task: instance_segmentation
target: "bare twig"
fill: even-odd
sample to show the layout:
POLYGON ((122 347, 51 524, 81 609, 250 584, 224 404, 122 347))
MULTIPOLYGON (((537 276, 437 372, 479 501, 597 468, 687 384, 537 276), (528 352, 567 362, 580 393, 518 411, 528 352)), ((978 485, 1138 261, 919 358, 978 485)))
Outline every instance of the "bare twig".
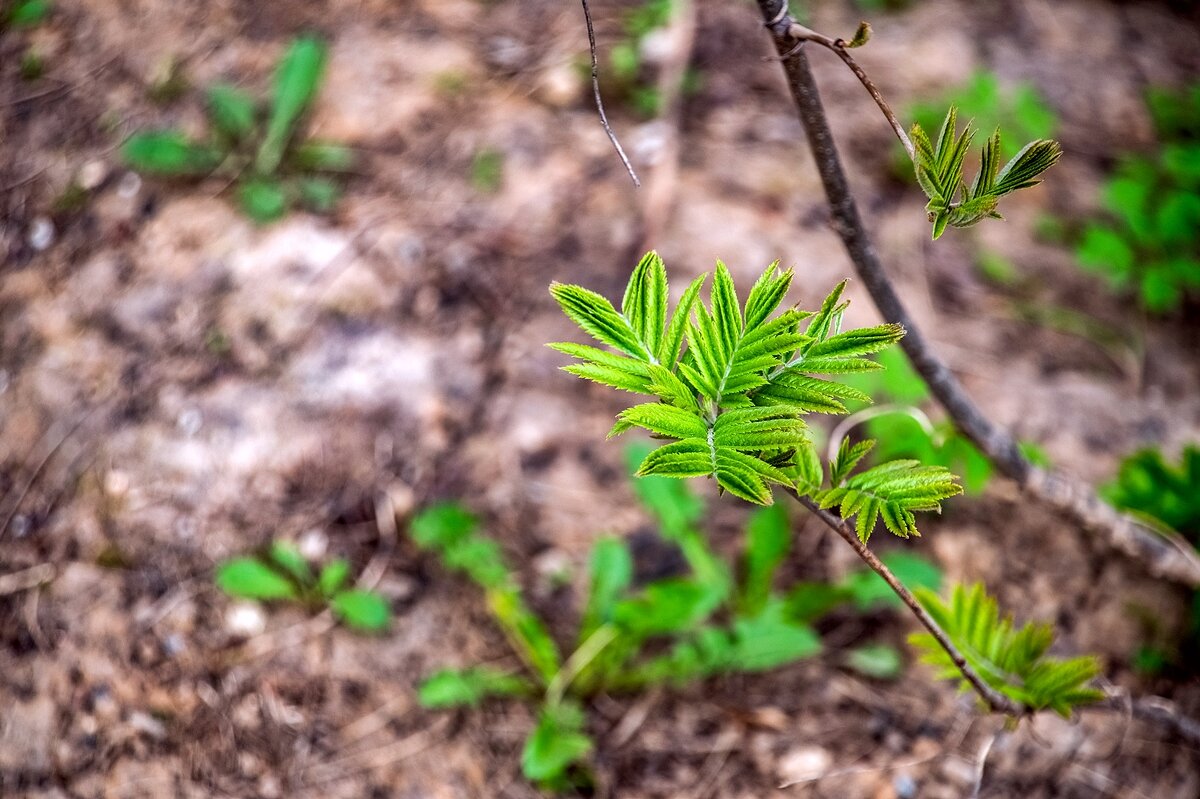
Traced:
POLYGON ((1190 547, 1145 526, 1101 501, 1092 487, 1068 475, 1036 467, 1023 454, 1012 436, 983 415, 945 363, 939 358, 899 298, 864 227, 843 168, 803 46, 796 49, 793 28, 796 24, 780 0, 757 0, 763 17, 767 22, 786 73, 789 87, 803 125, 824 187, 834 227, 880 313, 888 321, 899 323, 908 331, 900 343, 916 369, 955 424, 1000 470, 1030 496, 1073 518, 1085 528, 1104 536, 1110 546, 1142 562, 1153 575, 1200 587, 1200 556, 1190 547))
MULTIPOLYGON (((910 159, 915 161, 916 155, 914 146, 897 117, 877 87, 849 52, 845 40, 841 38, 832 38, 812 30, 792 20, 787 29, 787 35, 798 42, 812 41, 834 52, 854 74, 871 96, 889 123, 897 137, 904 147, 910 159)), ((797 53, 798 45, 792 48, 784 57, 789 58, 797 53)))
POLYGON ((587 0, 581 0, 583 8, 588 36, 591 62, 591 79, 596 107, 603 127, 609 139, 616 151, 635 186, 640 187, 640 181, 632 165, 610 125, 606 115, 601 97, 599 81, 597 49, 593 23, 587 0))
POLYGON ((850 545, 864 562, 883 579, 944 650, 963 676, 991 710, 1018 717, 1028 714, 1028 709, 1012 700, 989 685, 976 673, 944 631, 907 588, 875 554, 862 542, 846 522, 828 511, 821 509, 810 497, 796 493, 798 501, 850 545))

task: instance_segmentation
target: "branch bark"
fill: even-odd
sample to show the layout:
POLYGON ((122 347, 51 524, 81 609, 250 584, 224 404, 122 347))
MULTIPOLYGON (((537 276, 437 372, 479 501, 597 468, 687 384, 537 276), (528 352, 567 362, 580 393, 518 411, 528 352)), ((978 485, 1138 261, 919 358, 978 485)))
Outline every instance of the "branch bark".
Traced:
POLYGON ((877 308, 886 320, 901 324, 908 332, 900 343, 916 369, 959 430, 1028 495, 1072 518, 1088 531, 1104 536, 1109 546, 1141 562, 1152 575, 1200 587, 1200 557, 1187 543, 1154 531, 1103 502, 1091 486, 1067 474, 1034 466, 1022 453, 1013 437, 982 413, 944 362, 939 358, 903 304, 886 273, 865 228, 847 182, 805 50, 805 38, 794 39, 797 22, 787 13, 785 0, 757 0, 783 65, 789 87, 818 169, 832 217, 832 224, 877 308))
POLYGON ((1018 717, 1028 714, 1028 709, 991 687, 976 673, 944 631, 907 588, 875 554, 858 537, 855 531, 843 520, 826 510, 822 509, 810 498, 797 492, 796 497, 799 502, 852 547, 862 560, 883 579, 947 653, 962 675, 992 711, 1018 717))

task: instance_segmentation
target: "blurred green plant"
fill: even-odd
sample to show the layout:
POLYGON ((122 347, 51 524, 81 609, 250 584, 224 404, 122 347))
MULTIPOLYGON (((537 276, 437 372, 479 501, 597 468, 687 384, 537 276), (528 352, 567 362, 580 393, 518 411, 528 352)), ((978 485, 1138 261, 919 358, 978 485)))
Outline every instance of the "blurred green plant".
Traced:
POLYGON ((1101 489, 1102 496, 1114 506, 1137 514, 1153 524, 1164 526, 1181 534, 1194 544, 1200 546, 1200 446, 1190 445, 1184 449, 1178 466, 1168 463, 1158 449, 1144 449, 1131 455, 1122 461, 1116 479, 1101 489))
MULTIPOLYGON (((633 480, 634 492, 664 538, 681 551, 687 572, 635 585, 633 556, 625 541, 613 537, 598 538, 588 559, 589 585, 572 654, 565 658, 542 620, 529 607, 496 542, 478 532, 478 521, 458 504, 430 507, 414 519, 410 533, 419 548, 436 553, 447 567, 464 574, 483 589, 490 610, 525 666, 521 672, 481 666, 440 670, 422 682, 417 696, 427 708, 474 706, 491 697, 515 697, 539 703, 538 722, 527 739, 521 765, 525 777, 546 788, 561 790, 588 784, 586 758, 594 745, 585 730, 584 702, 598 692, 637 691, 653 685, 678 685, 721 674, 765 671, 818 654, 822 645, 811 623, 842 606, 865 610, 891 606, 889 587, 873 572, 855 572, 835 586, 804 582, 783 593, 775 589, 777 571, 791 548, 790 524, 781 506, 759 509, 749 518, 736 570, 719 559, 697 527, 705 512, 704 502, 683 483, 654 475, 633 480)), ((878 643, 846 653, 846 666, 882 680, 894 677, 903 664, 900 654, 878 643)), ((906 576, 915 585, 937 586, 941 576, 937 566, 908 555, 906 576)), ((641 463, 652 448, 640 443, 626 449, 631 470, 641 463)))
MULTIPOLYGON (((658 115, 662 102, 661 93, 644 56, 644 46, 648 37, 669 24, 672 12, 673 0, 646 0, 624 14, 623 35, 612 47, 609 53, 609 67, 604 78, 611 84, 609 89, 615 99, 625 101, 638 115, 650 119, 658 115)), ((699 91, 702 79, 701 74, 693 68, 688 68, 684 74, 681 90, 686 96, 699 91)))
MULTIPOLYGON (((1058 125, 1057 115, 1034 85, 1025 82, 1006 87, 995 73, 985 69, 977 71, 962 85, 932 100, 913 103, 907 110, 907 116, 926 130, 936 129, 944 118, 947 106, 955 107, 961 116, 973 120, 977 130, 994 130, 1004 125, 1013 135, 1013 142, 1002 141, 999 153, 1001 158, 1010 159, 1017 154, 1019 148, 1014 142, 1049 138, 1055 135, 1058 125)), ((897 152, 898 162, 908 164, 902 152, 897 152)))
POLYGON ((504 154, 499 150, 488 148, 483 148, 476 152, 472 160, 470 171, 471 182, 475 189, 481 193, 490 194, 496 193, 501 188, 504 174, 504 154))
MULTIPOLYGON (((952 636, 966 660, 994 689, 1032 710, 1050 709, 1067 718, 1075 706, 1104 699, 1104 692, 1086 685, 1102 672, 1096 657, 1086 656, 1063 659, 1046 654, 1055 640, 1050 624, 1028 623, 1018 629, 1010 616, 1002 617, 995 599, 989 597, 981 583, 969 587, 957 585, 947 602, 928 590, 917 590, 917 596, 942 628, 952 636)), ((928 632, 911 635, 909 641, 923 653, 922 661, 939 669, 938 678, 959 682, 963 691, 972 690, 957 666, 938 642, 928 632)))
POLYGON ((263 554, 235 558, 224 562, 217 568, 215 582, 222 591, 233 597, 261 601, 291 601, 300 603, 313 610, 328 607, 336 617, 349 627, 362 631, 378 631, 387 627, 392 615, 386 599, 374 592, 349 585, 350 567, 345 559, 332 560, 315 572, 296 546, 288 541, 276 540, 263 554))
POLYGON ((216 173, 235 183, 240 206, 249 217, 261 223, 277 220, 296 204, 318 212, 330 212, 338 200, 339 187, 329 175, 348 172, 353 166, 353 152, 339 145, 315 140, 297 141, 300 122, 318 92, 324 68, 327 48, 313 36, 294 39, 277 67, 270 108, 263 108, 253 97, 229 83, 214 85, 207 91, 207 108, 211 131, 207 138, 196 140, 177 130, 136 133, 120 149, 126 164, 141 172, 165 176, 199 178, 216 173))
POLYGON ((877 357, 881 370, 846 377, 846 382, 866 395, 877 399, 881 404, 877 406, 867 406, 857 411, 867 435, 878 442, 871 454, 875 463, 896 459, 912 459, 944 467, 961 476, 964 492, 968 494, 982 493, 994 472, 991 462, 966 438, 957 432, 950 420, 932 421, 920 408, 930 400, 930 393, 925 383, 915 371, 902 351, 891 348, 877 357))
MULTIPOLYGON (((1149 448, 1131 454, 1122 461, 1115 479, 1101 488, 1101 495, 1116 507, 1135 514, 1153 526, 1179 533, 1193 545, 1200 548, 1200 445, 1185 446, 1177 465, 1168 462, 1160 450, 1149 448)), ((1176 670, 1187 676, 1195 674, 1200 665, 1200 592, 1195 592, 1189 610, 1189 621, 1181 636, 1172 637, 1153 614, 1140 614, 1149 639, 1132 655, 1132 666, 1140 672, 1152 676, 1168 670, 1176 670)))
POLYGON ((9 28, 33 28, 47 20, 53 9, 53 4, 48 0, 13 0, 0 5, 0 23, 9 28))
POLYGON ((1154 314, 1167 314, 1178 310, 1189 296, 1200 296, 1200 83, 1175 91, 1155 88, 1146 97, 1157 132, 1159 149, 1149 154, 1124 154, 1100 193, 1105 215, 1087 222, 1075 248, 1077 260, 1083 268, 1100 276, 1116 292, 1136 295, 1143 308, 1154 314))

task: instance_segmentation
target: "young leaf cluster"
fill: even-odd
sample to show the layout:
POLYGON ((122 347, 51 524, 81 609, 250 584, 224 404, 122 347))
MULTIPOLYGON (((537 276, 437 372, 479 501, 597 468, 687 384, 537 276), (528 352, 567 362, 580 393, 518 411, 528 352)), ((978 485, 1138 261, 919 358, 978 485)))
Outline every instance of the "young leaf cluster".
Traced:
POLYGON ((1122 460, 1116 479, 1102 488, 1102 494, 1106 500, 1118 508, 1133 512, 1154 523, 1178 532, 1200 547, 1200 446, 1190 445, 1184 448, 1178 464, 1169 463, 1158 449, 1144 449, 1122 460))
POLYGON ((193 139, 178 129, 138 133, 128 139, 121 148, 122 159, 133 168, 153 175, 200 178, 216 173, 235 182, 242 211, 260 223, 278 219, 296 204, 320 212, 330 211, 336 203, 340 189, 329 175, 350 170, 354 161, 351 151, 341 146, 316 140, 296 141, 299 124, 319 89, 326 58, 326 47, 314 37, 302 37, 293 41, 277 67, 270 108, 263 108, 255 98, 231 84, 216 84, 207 91, 207 108, 211 131, 206 139, 193 139))
POLYGON ((392 612, 386 600, 375 592, 356 588, 349 584, 350 566, 345 559, 332 560, 315 573, 309 562, 293 544, 285 541, 274 541, 266 553, 256 556, 234 558, 221 564, 216 571, 216 585, 228 595, 240 598, 264 601, 283 600, 300 602, 311 608, 329 607, 335 616, 349 627, 364 631, 378 631, 388 626, 392 612))
POLYGON ((636 266, 626 289, 620 311, 601 295, 576 285, 553 284, 550 291, 568 317, 610 350, 569 342, 550 346, 579 360, 564 370, 597 383, 655 398, 621 412, 610 436, 638 427, 668 442, 647 454, 637 474, 673 477, 713 477, 721 489, 756 504, 771 505, 773 484, 811 496, 826 507, 838 507, 844 518, 857 517, 858 532, 865 542, 878 519, 897 536, 917 535, 914 512, 940 509, 940 501, 961 491, 947 470, 906 460, 880 464, 855 475, 850 472, 865 452, 829 467, 829 485, 803 417, 811 413, 846 413, 846 401, 870 401, 862 392, 826 378, 879 368, 867 357, 897 342, 904 330, 892 324, 841 331, 844 283, 835 287, 816 312, 780 307, 794 274, 772 263, 759 277, 741 304, 728 269, 718 261, 707 305, 700 295, 705 275, 688 285, 673 311, 668 306, 669 287, 663 261, 652 251, 636 266))
POLYGON ((933 239, 939 238, 947 226, 968 227, 988 218, 1002 218, 997 210, 1000 197, 1041 183, 1038 177, 1061 158, 1061 148, 1055 140, 1040 139, 1029 142, 1001 168, 1001 137, 998 129, 987 139, 982 150, 979 171, 969 184, 965 176, 965 159, 975 134, 971 123, 967 124, 961 134, 957 131, 957 109, 951 105, 934 142, 918 122, 912 126, 911 135, 916 151, 914 166, 918 183, 929 199, 926 209, 933 228, 933 239))
MULTIPOLYGON (((1103 699, 1104 692, 1087 686, 1101 671, 1097 658, 1088 656, 1060 659, 1047 655, 1055 637, 1050 624, 1028 623, 1018 629, 1010 616, 1001 617, 996 600, 988 596, 982 583, 968 587, 956 585, 948 603, 929 590, 918 590, 917 595, 928 612, 949 636, 973 670, 995 689, 1016 702, 1032 710, 1050 709, 1068 718, 1074 707, 1103 699)), ((939 678, 959 681, 962 690, 970 690, 970 686, 946 652, 929 633, 910 635, 910 643, 923 653, 922 660, 938 669, 939 678)))
POLYGON ((1105 184, 1100 195, 1105 214, 1088 222, 1076 246, 1076 258, 1085 269, 1101 275, 1116 292, 1136 295, 1143 308, 1155 314, 1167 314, 1180 308, 1189 297, 1200 296, 1200 83, 1178 92, 1153 91, 1148 98, 1159 140, 1159 149, 1146 155, 1126 154, 1120 159, 1114 175, 1105 184))

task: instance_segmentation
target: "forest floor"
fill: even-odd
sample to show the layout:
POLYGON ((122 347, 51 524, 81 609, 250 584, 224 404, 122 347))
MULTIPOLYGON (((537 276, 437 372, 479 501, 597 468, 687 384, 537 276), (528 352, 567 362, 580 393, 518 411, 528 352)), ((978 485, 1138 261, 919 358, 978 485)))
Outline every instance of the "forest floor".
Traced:
MULTIPOLYGON (((724 260, 742 286, 776 258, 798 270, 792 298, 809 307, 850 272, 767 38, 750 3, 699 2, 693 62, 702 79, 680 113, 678 169, 664 217, 651 220, 600 128, 578 63, 587 47, 578 3, 445 0, 277 3, 62 0, 46 26, 0 40, 0 575, 48 564, 45 587, 0 595, 0 795, 7 797, 532 797, 518 764, 531 713, 516 702, 456 714, 421 710, 413 688, 436 667, 513 659, 476 591, 401 540, 382 539, 375 509, 384 496, 401 519, 437 499, 458 499, 477 512, 520 570, 535 606, 561 634, 577 615, 587 549, 600 533, 635 534, 649 523, 632 499, 619 444, 604 439, 620 399, 557 371, 565 359, 542 345, 575 336, 545 290, 552 280, 578 282, 613 297, 644 248, 657 248, 678 284, 724 260), (157 106, 146 89, 172 60, 195 88, 233 76, 260 90, 290 36, 316 29, 331 43, 328 73, 311 129, 360 150, 362 163, 333 217, 296 214, 265 228, 246 221, 216 182, 190 186, 139 178, 120 165, 115 148, 131 131, 152 125, 202 126, 200 92, 157 106), (311 534, 360 567, 380 557, 395 619, 384 636, 360 636, 287 608, 270 608, 263 632, 249 634, 211 579, 217 562, 279 538, 311 534), (483 149, 503 154, 502 176, 492 192, 472 179, 472 160, 483 149), (17 63, 31 41, 48 55, 45 77, 23 81, 17 63), (65 208, 55 200, 86 174, 86 201, 65 208)), ((891 173, 891 133, 852 76, 826 52, 812 55, 867 220, 894 280, 937 346, 987 413, 1093 484, 1110 480, 1122 455, 1149 443, 1171 450, 1200 436, 1200 328, 1194 317, 1149 321, 1076 268, 1069 251, 1032 235, 1040 214, 1086 215, 1116 151, 1153 143, 1142 92, 1200 75, 1200 27, 1159 4, 1067 0, 919 1, 903 12, 874 14, 875 35, 860 60, 897 106, 940 92, 978 67, 1039 87, 1057 113, 1066 156, 1045 185, 1011 200, 1006 216, 931 243, 919 191, 891 173), (1021 320, 1011 293, 986 282, 971 265, 986 250, 1017 264, 1026 300, 1085 312, 1120 333, 1114 346, 1021 320)), ((1120 714, 1087 712, 1071 723, 1045 714, 1011 732, 915 663, 893 682, 872 681, 842 667, 841 647, 870 639, 902 646, 911 621, 883 612, 836 623, 825 655, 765 674, 595 701, 590 718, 599 795, 619 797, 1193 797, 1200 794, 1200 753, 1120 714)), ((926 553, 954 580, 984 580, 1015 616, 1053 621, 1063 652, 1100 654, 1109 681, 1136 694, 1161 693, 1200 717, 1200 683, 1141 678, 1128 666, 1152 619, 1167 631, 1181 623, 1188 599, 995 479, 982 495, 953 500, 919 540, 878 543, 926 553)), ((852 553, 799 515, 791 577, 834 578, 855 566, 852 553)), ((663 153, 664 129, 613 103, 613 123, 642 167, 663 153)), ((708 533, 728 551, 746 516, 737 501, 709 494, 708 533)), ((846 35, 861 13, 847 3, 821 3, 812 25, 846 35)), ((601 45, 619 35, 623 6, 594 4, 601 45)), ((850 322, 877 320, 861 285, 850 282, 850 322)))

